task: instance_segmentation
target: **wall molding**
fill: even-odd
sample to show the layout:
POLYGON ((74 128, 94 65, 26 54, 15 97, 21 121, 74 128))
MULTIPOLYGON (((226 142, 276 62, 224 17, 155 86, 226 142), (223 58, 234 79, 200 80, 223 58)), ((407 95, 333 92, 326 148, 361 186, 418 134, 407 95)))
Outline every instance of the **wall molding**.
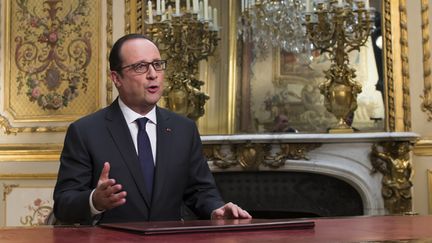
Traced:
POLYGON ((420 139, 415 145, 413 150, 414 154, 414 155, 421 156, 432 156, 432 139, 420 139))
POLYGON ((27 174, 21 173, 17 173, 15 174, 0 174, 0 180, 56 180, 57 178, 57 173, 38 173, 40 174, 35 173, 27 174))
POLYGON ((59 161, 61 152, 63 145, 61 144, 0 144, 0 162, 28 162, 33 161, 37 162, 44 161, 55 162, 59 161))

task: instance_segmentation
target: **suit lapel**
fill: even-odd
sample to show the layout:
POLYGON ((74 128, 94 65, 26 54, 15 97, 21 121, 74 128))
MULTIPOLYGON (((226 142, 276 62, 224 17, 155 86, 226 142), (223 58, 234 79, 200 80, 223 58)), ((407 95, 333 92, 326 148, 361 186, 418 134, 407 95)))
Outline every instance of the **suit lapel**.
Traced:
POLYGON ((166 176, 163 174, 166 169, 169 165, 168 160, 169 153, 168 153, 162 149, 170 147, 170 141, 172 138, 171 130, 169 120, 169 116, 163 109, 157 108, 156 112, 157 116, 157 141, 156 162, 155 179, 153 193, 153 201, 157 202, 160 197, 162 196, 164 184, 166 176))
POLYGON ((123 115, 118 104, 117 99, 110 106, 106 116, 108 130, 113 138, 114 143, 116 144, 121 155, 129 171, 132 175, 137 187, 145 201, 147 207, 150 208, 150 201, 145 188, 144 184, 144 180, 139 163, 138 157, 136 153, 134 145, 131 137, 130 132, 123 115))

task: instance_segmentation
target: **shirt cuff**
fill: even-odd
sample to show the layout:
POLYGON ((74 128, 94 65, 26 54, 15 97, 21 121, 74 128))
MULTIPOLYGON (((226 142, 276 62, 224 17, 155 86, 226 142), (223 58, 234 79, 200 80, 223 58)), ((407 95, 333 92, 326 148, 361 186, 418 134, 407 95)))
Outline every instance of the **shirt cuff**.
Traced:
POLYGON ((106 210, 101 211, 97 210, 94 206, 92 200, 92 196, 95 190, 96 189, 93 189, 90 195, 89 199, 89 203, 92 216, 98 215, 104 212, 106 210))

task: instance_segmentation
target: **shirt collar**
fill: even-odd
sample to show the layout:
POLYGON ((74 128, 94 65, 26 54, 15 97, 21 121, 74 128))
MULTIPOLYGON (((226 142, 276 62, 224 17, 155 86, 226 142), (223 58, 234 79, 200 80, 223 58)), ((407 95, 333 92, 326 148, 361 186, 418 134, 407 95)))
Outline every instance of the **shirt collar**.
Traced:
POLYGON ((156 113, 156 106, 153 107, 146 115, 142 116, 141 114, 137 113, 131 109, 122 101, 120 97, 119 96, 118 101, 119 105, 122 112, 124 116, 127 123, 128 124, 135 122, 136 119, 144 117, 148 118, 152 123, 157 124, 156 113))

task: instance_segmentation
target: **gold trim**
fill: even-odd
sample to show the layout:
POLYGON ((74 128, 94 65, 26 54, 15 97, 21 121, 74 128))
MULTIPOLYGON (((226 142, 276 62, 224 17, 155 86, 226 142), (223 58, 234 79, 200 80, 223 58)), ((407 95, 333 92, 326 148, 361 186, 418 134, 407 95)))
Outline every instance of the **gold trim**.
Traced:
POLYGON ((59 144, 21 144, 17 145, 13 144, 0 144, 0 162, 18 162, 41 161, 59 161, 61 151, 63 146, 59 144))
POLYGON ((406 0, 399 0, 400 5, 399 9, 400 13, 400 30, 401 34, 400 41, 401 46, 402 74, 402 88, 403 98, 402 102, 403 120, 403 126, 400 131, 411 131, 411 114, 410 91, 410 78, 409 74, 408 49, 408 36, 407 17, 406 0))
POLYGON ((106 87, 106 103, 109 104, 112 102, 113 98, 113 85, 110 78, 109 56, 113 43, 113 0, 107 0, 107 24, 106 28, 107 34, 107 38, 106 42, 107 46, 106 58, 107 62, 106 69, 107 78, 106 87))
MULTIPOLYGON (((431 68, 432 62, 431 57, 430 44, 431 46, 430 40, 429 27, 430 29, 429 20, 429 0, 421 0, 422 35, 423 59, 423 66, 424 86, 422 98, 421 110, 426 113, 428 121, 432 121, 432 83, 431 68)), ((432 210, 431 206, 429 210, 432 210)))
MULTIPOLYGON (((3 26, 3 18, 0 18, 0 53, 2 53, 2 47, 1 40, 2 32, 4 27, 3 26)), ((4 12, 3 11, 2 5, 2 1, 0 1, 0 12, 1 16, 5 16, 4 12)), ((2 59, 3 55, 0 55, 0 63, 2 63, 2 59)), ((0 70, 0 77, 4 77, 2 75, 2 70, 0 70)))
POLYGON ((57 174, 55 173, 41 173, 39 174, 0 174, 0 180, 56 180, 57 178, 57 174))
POLYGON ((237 40, 236 35, 237 37, 237 31, 236 10, 236 0, 229 0, 229 45, 229 56, 228 79, 228 134, 232 134, 235 132, 235 128, 236 100, 236 95, 237 91, 236 89, 237 85, 235 85, 237 80, 237 40))
POLYGON ((413 151, 415 155, 420 156, 432 156, 432 140, 426 139, 422 139, 415 144, 413 151))
POLYGON ((391 131, 395 131, 395 108, 394 91, 393 68, 392 64, 393 64, 392 34, 392 28, 391 21, 392 23, 391 4, 391 0, 385 0, 383 4, 383 32, 384 40, 383 46, 383 50, 385 57, 385 63, 384 67, 385 79, 384 78, 385 83, 384 87, 388 87, 385 89, 386 95, 385 95, 386 99, 385 101, 387 109, 387 114, 388 118, 386 124, 386 130, 391 131))
POLYGON ((136 11, 132 11, 136 14, 134 21, 135 27, 135 32, 138 33, 144 33, 144 22, 143 20, 146 15, 145 10, 147 1, 141 0, 136 0, 136 11))
POLYGON ((409 131, 411 128, 411 120, 409 82, 408 55, 408 38, 407 25, 406 0, 393 1, 391 0, 384 0, 383 7, 383 33, 384 37, 383 50, 385 57, 384 73, 385 75, 385 90, 387 119, 386 126, 386 130, 391 132, 400 131, 409 131))
POLYGON ((137 0, 125 0, 125 34, 134 33, 137 31, 136 19, 137 19, 137 9, 137 0))
POLYGON ((432 170, 427 170, 427 175, 428 197, 428 213, 431 214, 432 214, 432 170))

